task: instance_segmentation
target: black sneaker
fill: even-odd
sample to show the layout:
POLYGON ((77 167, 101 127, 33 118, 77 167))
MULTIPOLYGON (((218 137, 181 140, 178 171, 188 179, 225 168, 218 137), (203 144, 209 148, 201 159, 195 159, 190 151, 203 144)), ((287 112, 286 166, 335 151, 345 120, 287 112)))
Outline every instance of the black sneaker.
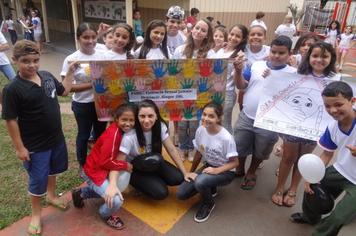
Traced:
POLYGON ((72 195, 73 205, 77 208, 83 208, 84 206, 84 200, 81 195, 81 190, 80 188, 78 189, 73 189, 71 193, 72 195))
POLYGON ((211 213, 215 206, 215 203, 209 204, 203 203, 199 208, 196 214, 195 215, 194 220, 199 223, 206 221, 209 217, 211 213))
POLYGON ((212 188, 211 189, 212 197, 216 197, 218 195, 217 188, 218 187, 214 187, 212 188))
POLYGON ((290 216, 290 220, 294 223, 303 224, 308 224, 309 222, 303 217, 303 213, 297 212, 298 213, 294 213, 290 216))

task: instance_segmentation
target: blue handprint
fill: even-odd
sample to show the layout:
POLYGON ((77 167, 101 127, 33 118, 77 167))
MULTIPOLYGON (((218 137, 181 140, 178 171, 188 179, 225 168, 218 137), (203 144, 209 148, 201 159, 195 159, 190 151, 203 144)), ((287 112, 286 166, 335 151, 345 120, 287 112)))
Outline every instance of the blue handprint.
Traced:
POLYGON ((211 86, 208 86, 208 78, 201 78, 197 81, 198 87, 198 91, 201 93, 205 92, 209 90, 211 86))
POLYGON ((182 87, 182 89, 188 89, 192 87, 194 82, 193 81, 192 79, 185 79, 182 81, 180 81, 180 83, 182 87))
POLYGON ((217 92, 219 93, 216 93, 211 97, 213 102, 214 103, 218 105, 222 105, 224 101, 224 98, 223 93, 217 92))
POLYGON ((223 73, 225 68, 223 66, 223 60, 221 59, 217 59, 217 61, 216 59, 214 63, 214 67, 213 69, 214 73, 218 75, 223 73))
POLYGON ((159 60, 160 61, 157 61, 151 66, 153 71, 156 78, 162 78, 165 74, 167 70, 164 70, 164 66, 163 61, 159 60))
POLYGON ((198 109, 196 113, 197 113, 197 120, 201 120, 202 115, 203 111, 202 109, 198 109))
POLYGON ((104 80, 99 78, 100 79, 96 79, 93 83, 94 87, 96 93, 101 94, 106 92, 107 90, 107 89, 104 85, 104 80))

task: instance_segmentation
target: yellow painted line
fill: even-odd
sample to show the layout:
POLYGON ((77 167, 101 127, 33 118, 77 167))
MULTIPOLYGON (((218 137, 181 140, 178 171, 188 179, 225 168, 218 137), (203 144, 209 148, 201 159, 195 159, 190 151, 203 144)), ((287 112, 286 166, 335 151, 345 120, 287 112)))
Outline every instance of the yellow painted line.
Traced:
MULTIPOLYGON (((193 205, 197 203, 200 198, 199 194, 190 199, 182 201, 176 199, 176 191, 177 187, 169 187, 170 194, 166 199, 158 201, 150 199, 147 197, 142 195, 140 196, 135 196, 132 190, 123 196, 125 198, 123 207, 132 214, 150 226, 155 230, 163 234, 169 231, 179 220, 193 205)), ((186 161, 185 164, 187 170, 189 170, 191 164, 186 161)), ((165 159, 170 160, 170 158, 166 158, 167 154, 164 152, 165 159)))

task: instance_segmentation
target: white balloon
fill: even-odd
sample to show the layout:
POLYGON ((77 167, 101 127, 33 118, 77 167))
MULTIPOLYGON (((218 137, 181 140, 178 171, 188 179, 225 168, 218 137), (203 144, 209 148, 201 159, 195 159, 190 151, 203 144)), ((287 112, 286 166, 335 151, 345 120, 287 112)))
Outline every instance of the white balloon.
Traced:
POLYGON ((324 177, 325 173, 325 166, 322 160, 317 155, 311 154, 305 154, 299 159, 298 163, 298 167, 300 172, 302 176, 307 182, 312 183, 312 184, 317 183, 324 177))

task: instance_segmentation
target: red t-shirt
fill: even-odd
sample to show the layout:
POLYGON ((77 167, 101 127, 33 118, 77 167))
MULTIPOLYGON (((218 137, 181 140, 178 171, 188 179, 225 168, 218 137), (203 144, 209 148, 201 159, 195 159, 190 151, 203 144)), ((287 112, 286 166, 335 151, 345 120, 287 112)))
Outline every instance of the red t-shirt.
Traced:
POLYGON ((96 185, 100 186, 104 182, 108 175, 111 170, 116 170, 118 171, 123 170, 127 170, 128 165, 126 161, 118 160, 116 158, 119 152, 119 149, 122 138, 122 132, 114 121, 104 132, 95 143, 93 148, 88 156, 85 164, 83 169, 85 173, 96 185))
POLYGON ((191 25, 193 26, 197 23, 197 19, 193 16, 188 16, 186 20, 186 24, 189 23, 193 24, 191 25))

